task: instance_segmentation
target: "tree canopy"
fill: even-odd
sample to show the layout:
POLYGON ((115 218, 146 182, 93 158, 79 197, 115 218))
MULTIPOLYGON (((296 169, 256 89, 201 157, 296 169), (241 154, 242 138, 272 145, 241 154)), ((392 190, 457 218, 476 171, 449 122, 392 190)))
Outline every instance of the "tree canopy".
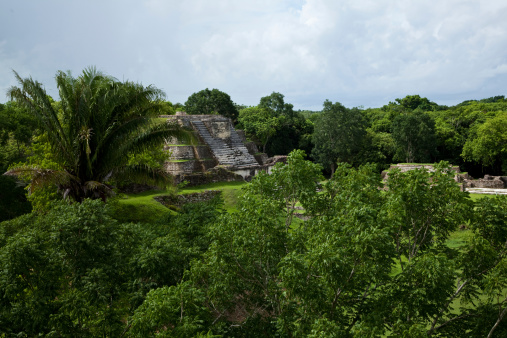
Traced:
POLYGON ((430 162, 436 150, 435 123, 428 114, 417 112, 404 113, 397 116, 392 123, 392 133, 396 148, 396 152, 395 157, 398 161, 402 161, 410 163, 416 162, 423 163, 430 162))
POLYGON ((322 113, 316 121, 312 139, 315 146, 312 152, 313 157, 326 168, 330 168, 332 173, 334 173, 336 162, 345 162, 352 163, 359 153, 363 143, 366 132, 366 122, 361 112, 357 109, 347 109, 337 101, 334 105, 331 101, 325 100, 322 113))
POLYGON ((234 121, 237 119, 238 113, 236 107, 228 94, 217 89, 210 90, 207 88, 189 96, 184 106, 186 113, 194 115, 195 114, 218 114, 230 118, 234 121))
POLYGON ((10 170, 9 174, 17 175, 26 174, 31 175, 31 190, 50 184, 56 184, 64 194, 79 202, 88 197, 105 199, 111 191, 106 181, 126 177, 132 180, 162 184, 168 182, 169 177, 162 170, 156 170, 145 165, 128 165, 129 155, 141 152, 155 146, 161 146, 165 138, 180 134, 178 127, 159 122, 155 118, 160 110, 159 106, 164 95, 162 91, 152 86, 145 87, 140 84, 129 82, 121 82, 92 68, 88 68, 76 79, 69 73, 60 71, 55 75, 61 101, 57 105, 53 105, 42 84, 30 78, 23 79, 15 72, 20 87, 10 88, 9 95, 38 120, 39 127, 44 133, 43 137, 48 142, 56 168, 45 168, 37 165, 29 167, 20 167, 10 170))

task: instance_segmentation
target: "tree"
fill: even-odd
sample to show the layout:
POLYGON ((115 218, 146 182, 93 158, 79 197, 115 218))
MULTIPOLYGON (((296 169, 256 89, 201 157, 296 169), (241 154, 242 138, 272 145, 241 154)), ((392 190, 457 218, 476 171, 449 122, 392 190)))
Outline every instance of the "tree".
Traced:
POLYGON ((407 95, 404 99, 395 99, 396 103, 408 110, 413 110, 418 109, 422 111, 430 111, 434 110, 445 109, 445 106, 440 106, 424 97, 422 98, 418 95, 407 95))
POLYGON ((294 113, 293 104, 285 103, 283 94, 275 92, 274 91, 271 95, 263 97, 260 100, 259 107, 271 110, 274 114, 278 116, 280 115, 284 115, 291 118, 294 113))
POLYGON ((248 133, 256 136, 260 142, 264 153, 266 152, 266 145, 270 138, 275 135, 279 124, 279 119, 271 114, 270 111, 264 108, 253 107, 243 109, 240 111, 238 120, 242 125, 245 131, 248 133))
POLYGON ((435 124, 429 115, 416 111, 416 112, 401 114, 394 119, 392 126, 392 133, 396 148, 395 159, 409 163, 418 162, 429 162, 436 151, 435 124))
POLYGON ((359 109, 348 109, 339 103, 333 103, 327 99, 324 103, 324 108, 316 122, 312 138, 315 146, 312 152, 312 156, 321 164, 326 168, 330 168, 332 173, 334 173, 337 161, 351 163, 354 161, 360 150, 366 133, 366 123, 359 109))
POLYGON ((188 114, 219 114, 235 121, 238 115, 238 112, 229 95, 217 89, 210 90, 207 88, 189 96, 185 104, 185 109, 188 114))
POLYGON ((13 175, 28 174, 32 175, 31 190, 50 184, 56 184, 63 193, 77 201, 81 201, 86 197, 106 199, 112 190, 106 181, 126 177, 133 181, 150 182, 154 184, 163 184, 168 182, 169 177, 164 172, 142 165, 128 165, 129 155, 141 152, 163 142, 166 137, 181 135, 179 128, 159 122, 155 119, 160 108, 161 99, 164 95, 162 91, 152 86, 144 87, 140 84, 119 81, 98 71, 93 67, 83 70, 83 74, 76 78, 69 73, 59 72, 55 75, 61 101, 58 109, 53 106, 41 83, 29 78, 23 79, 15 73, 20 86, 10 88, 9 95, 37 118, 40 127, 44 132, 58 168, 30 167, 12 169, 8 173, 13 175))
POLYGON ((484 166, 492 166, 498 163, 503 173, 507 173, 507 112, 502 112, 496 116, 487 120, 486 122, 474 128, 472 135, 467 140, 463 147, 462 157, 466 160, 477 162, 484 166))
POLYGON ((8 166, 13 163, 24 159, 25 155, 25 148, 31 143, 32 137, 37 131, 37 126, 35 118, 27 110, 22 108, 15 102, 8 102, 5 104, 0 104, 0 172, 7 170, 8 166))

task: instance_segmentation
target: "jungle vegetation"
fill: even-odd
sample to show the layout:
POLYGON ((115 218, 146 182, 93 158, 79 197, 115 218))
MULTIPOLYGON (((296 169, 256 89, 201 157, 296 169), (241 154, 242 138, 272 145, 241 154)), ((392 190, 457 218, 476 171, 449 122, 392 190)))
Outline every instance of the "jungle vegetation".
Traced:
MULTIPOLYGON (((217 337, 387 337, 451 337, 474 336, 501 337, 507 335, 507 197, 473 199, 454 182, 449 162, 470 173, 506 173, 505 149, 507 104, 503 96, 445 107, 413 94, 376 109, 347 108, 337 102, 326 101, 321 112, 296 112, 280 92, 261 98, 257 107, 238 107, 237 125, 270 154, 288 154, 287 164, 278 163, 271 175, 261 174, 243 186, 225 210, 223 198, 183 206, 175 212, 152 213, 144 219, 130 216, 115 189, 123 182, 169 182, 160 170, 165 157, 158 145, 164 137, 179 135, 179 129, 153 117, 174 112, 179 105, 164 101, 163 93, 154 87, 118 81, 90 67, 77 77, 59 71, 56 77, 60 93, 58 102, 46 95, 40 82, 16 76, 20 84, 9 92, 13 100, 0 106, 0 167, 11 175, 0 177, 0 336, 217 337), (415 170, 404 173, 394 170, 383 183, 379 172, 395 161, 438 162, 435 172, 415 170)), ((203 113, 221 113, 216 109, 203 113)))

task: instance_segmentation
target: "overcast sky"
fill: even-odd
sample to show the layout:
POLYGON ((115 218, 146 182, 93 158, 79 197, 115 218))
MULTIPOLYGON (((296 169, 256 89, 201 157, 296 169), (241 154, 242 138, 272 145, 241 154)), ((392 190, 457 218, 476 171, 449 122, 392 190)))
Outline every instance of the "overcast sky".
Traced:
POLYGON ((23 77, 31 76, 44 84, 49 94, 58 99, 54 78, 57 70, 69 70, 77 77, 86 66, 94 65, 100 70, 121 80, 130 80, 156 86, 166 91, 168 101, 184 103, 190 94, 206 88, 216 88, 229 94, 234 102, 247 105, 257 105, 261 97, 276 91, 285 95, 285 101, 294 104, 296 109, 320 110, 325 99, 348 106, 378 107, 407 95, 418 94, 440 104, 452 105, 467 100, 507 94, 507 0, 495 0, 220 0, 0 0, 0 103, 8 100, 4 94, 15 83, 12 68, 23 77))

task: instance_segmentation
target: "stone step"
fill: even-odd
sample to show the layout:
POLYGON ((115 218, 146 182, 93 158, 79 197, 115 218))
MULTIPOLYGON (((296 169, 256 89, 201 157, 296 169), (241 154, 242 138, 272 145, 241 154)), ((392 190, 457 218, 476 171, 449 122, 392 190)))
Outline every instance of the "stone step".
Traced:
POLYGON ((240 166, 249 166, 258 164, 253 156, 249 154, 247 149, 242 142, 235 130, 231 127, 231 141, 229 145, 223 140, 212 136, 202 121, 192 121, 192 124, 206 144, 209 146, 213 154, 220 164, 240 166))

